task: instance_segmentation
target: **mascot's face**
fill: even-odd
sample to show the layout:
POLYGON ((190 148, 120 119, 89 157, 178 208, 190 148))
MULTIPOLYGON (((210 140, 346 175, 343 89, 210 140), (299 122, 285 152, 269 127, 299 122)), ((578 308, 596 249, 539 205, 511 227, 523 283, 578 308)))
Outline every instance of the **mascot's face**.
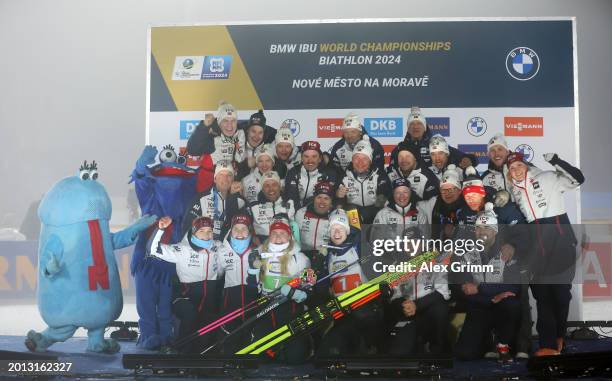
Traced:
POLYGON ((158 178, 164 178, 163 187, 165 191, 181 191, 182 180, 195 175, 196 171, 186 165, 187 157, 181 155, 177 155, 171 144, 163 147, 158 157, 160 163, 152 168, 151 169, 152 175, 158 178))
POLYGON ((77 176, 68 177, 61 180, 52 187, 45 195, 38 209, 38 214, 41 222, 47 225, 60 226, 93 220, 110 220, 111 214, 111 202, 104 188, 98 181, 98 174, 95 162, 90 165, 85 164, 81 168, 77 176))

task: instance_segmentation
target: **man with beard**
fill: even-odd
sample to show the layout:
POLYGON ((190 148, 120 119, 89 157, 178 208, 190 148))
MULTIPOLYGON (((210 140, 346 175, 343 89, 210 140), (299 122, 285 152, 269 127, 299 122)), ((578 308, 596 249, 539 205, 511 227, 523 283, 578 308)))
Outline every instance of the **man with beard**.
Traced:
POLYGON ((390 185, 389 180, 385 172, 377 168, 372 166, 372 157, 373 151, 368 139, 364 139, 357 143, 354 149, 351 163, 347 168, 337 191, 336 195, 339 200, 339 204, 344 206, 351 205, 356 206, 365 224, 370 224, 378 211, 383 205, 390 191, 390 185))
POLYGON ((284 195, 286 199, 292 199, 297 209, 308 204, 312 198, 315 185, 321 181, 328 181, 335 185, 337 180, 337 176, 335 170, 326 166, 323 162, 323 155, 319 143, 315 141, 305 141, 301 147, 301 155, 302 163, 289 170, 285 179, 284 195))

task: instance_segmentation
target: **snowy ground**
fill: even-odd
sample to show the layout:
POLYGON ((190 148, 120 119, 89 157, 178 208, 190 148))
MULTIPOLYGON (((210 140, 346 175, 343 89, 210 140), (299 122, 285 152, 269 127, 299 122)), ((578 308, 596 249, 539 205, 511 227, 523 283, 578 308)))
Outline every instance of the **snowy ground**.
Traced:
MULTIPOLYGON (((47 328, 41 317, 34 301, 31 301, 27 304, 0 305, 0 335, 25 335, 29 329, 33 329, 39 331, 47 328)), ((597 320, 603 320, 607 321, 612 320, 612 301, 606 300, 600 301, 588 301, 583 303, 583 319, 588 321, 597 320)), ((130 300, 125 302, 122 314, 118 320, 123 321, 137 321, 138 317, 134 301, 130 300)), ((76 336, 86 336, 86 332, 82 329, 78 329, 76 336)))

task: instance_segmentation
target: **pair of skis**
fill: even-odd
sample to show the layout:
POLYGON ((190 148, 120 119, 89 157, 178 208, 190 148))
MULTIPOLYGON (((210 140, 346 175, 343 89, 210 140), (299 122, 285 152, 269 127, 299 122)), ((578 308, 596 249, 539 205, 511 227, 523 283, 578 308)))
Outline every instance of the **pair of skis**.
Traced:
MULTIPOLYGON (((269 351, 273 347, 293 337, 310 332, 318 327, 324 322, 332 320, 337 320, 380 296, 384 290, 385 284, 392 288, 416 276, 419 270, 411 272, 396 272, 383 274, 361 285, 338 297, 333 298, 321 305, 300 315, 287 324, 273 331, 235 353, 239 355, 257 355, 269 351)), ((418 269, 424 262, 437 263, 449 263, 452 254, 438 254, 434 252, 426 252, 409 260, 408 263, 418 269)))
MULTIPOLYGON (((231 332, 220 341, 205 349, 202 353, 208 352, 221 345, 231 337, 235 336, 237 331, 241 331, 247 326, 251 324, 262 316, 274 309, 289 299, 281 294, 281 286, 273 291, 254 300, 243 307, 237 309, 225 315, 201 328, 189 335, 176 342, 175 347, 180 348, 196 339, 217 329, 252 311, 260 309, 258 313, 252 317, 244 321, 243 324, 231 332)), ((342 272, 355 265, 361 263, 370 256, 365 256, 317 280, 315 276, 309 272, 304 272, 300 277, 292 279, 287 284, 294 288, 299 288, 307 290, 342 272)))

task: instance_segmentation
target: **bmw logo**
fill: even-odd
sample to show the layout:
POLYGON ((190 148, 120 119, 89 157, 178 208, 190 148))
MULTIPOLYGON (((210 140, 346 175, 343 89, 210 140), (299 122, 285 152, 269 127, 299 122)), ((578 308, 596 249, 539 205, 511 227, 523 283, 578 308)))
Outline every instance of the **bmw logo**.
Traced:
POLYGON ((282 122, 282 127, 286 127, 289 128, 295 138, 298 136, 300 132, 300 125, 298 121, 294 119, 287 119, 282 122))
POLYGON ((536 52, 527 47, 518 47, 511 50, 506 57, 506 68, 509 75, 515 79, 522 81, 525 81, 535 77, 539 70, 540 66, 540 61, 536 52))
POLYGON ((523 154, 526 161, 530 162, 533 160, 534 156, 534 151, 532 147, 527 144, 521 144, 516 147, 515 152, 519 152, 523 154))
POLYGON ((486 132, 487 128, 487 124, 485 120, 483 118, 479 117, 473 117, 468 121, 467 126, 467 130, 471 135, 476 137, 481 136, 486 132))
POLYGON ((188 58, 189 59, 185 59, 182 64, 185 70, 186 69, 190 69, 194 66, 194 62, 193 60, 188 58))

